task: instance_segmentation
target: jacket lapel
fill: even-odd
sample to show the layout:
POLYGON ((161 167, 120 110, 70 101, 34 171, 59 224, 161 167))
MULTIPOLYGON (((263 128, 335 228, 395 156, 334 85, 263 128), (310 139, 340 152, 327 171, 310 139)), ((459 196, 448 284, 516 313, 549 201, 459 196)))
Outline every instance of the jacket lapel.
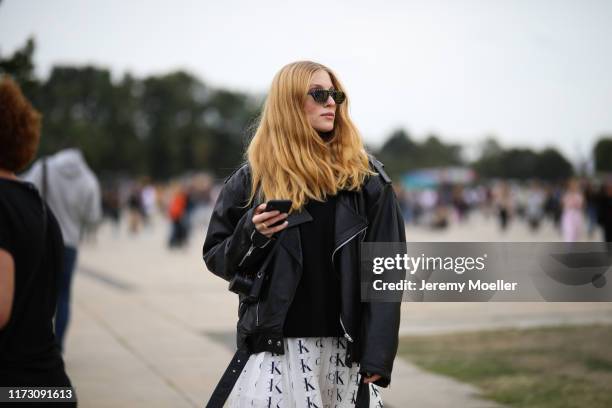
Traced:
POLYGON ((300 233, 299 228, 294 228, 299 225, 307 222, 311 222, 313 219, 312 215, 308 212, 306 208, 303 208, 300 212, 291 214, 287 217, 288 225, 282 232, 282 236, 279 237, 283 246, 296 260, 302 267, 303 266, 300 233))
POLYGON ((365 216, 359 214, 355 208, 356 192, 344 191, 340 191, 337 198, 335 217, 335 227, 334 248, 334 252, 353 236, 367 226, 367 220, 365 216))

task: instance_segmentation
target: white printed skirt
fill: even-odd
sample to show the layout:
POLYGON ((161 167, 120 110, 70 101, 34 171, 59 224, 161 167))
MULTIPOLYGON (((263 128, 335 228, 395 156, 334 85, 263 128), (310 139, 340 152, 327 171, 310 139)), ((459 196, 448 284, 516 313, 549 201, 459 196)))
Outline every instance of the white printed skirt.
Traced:
MULTIPOLYGON (((346 339, 337 337, 284 338, 285 354, 281 355, 268 352, 260 352, 250 356, 230 395, 227 406, 231 408, 300 408, 306 407, 317 408, 345 408, 354 407, 360 381, 359 366, 355 363, 349 368, 344 364, 346 353, 346 339)), ((382 408, 383 404, 379 387, 369 384, 370 408, 382 408)))

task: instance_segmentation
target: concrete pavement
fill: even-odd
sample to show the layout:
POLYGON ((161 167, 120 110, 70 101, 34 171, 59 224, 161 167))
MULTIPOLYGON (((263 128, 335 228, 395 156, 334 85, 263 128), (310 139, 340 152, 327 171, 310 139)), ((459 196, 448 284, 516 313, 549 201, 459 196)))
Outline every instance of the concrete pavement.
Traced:
MULTIPOLYGON (((170 251, 164 246, 169 227, 161 219, 153 227, 133 237, 123 230, 117 235, 105 224, 99 229, 96 242, 88 242, 81 248, 73 289, 73 313, 67 339, 66 367, 77 391, 81 407, 194 407, 203 406, 232 355, 237 306, 236 296, 227 291, 227 283, 207 272, 201 259, 201 246, 204 236, 203 228, 193 234, 191 244, 183 250, 170 251)), ((612 304, 512 303, 456 303, 407 303, 403 306, 401 330, 402 334, 426 334, 479 329, 567 323, 612 322, 612 304)), ((397 360, 392 385, 383 394, 386 405, 394 407, 490 407, 495 405, 477 398, 477 389, 450 379, 422 371, 408 362, 397 360)), ((407 230, 409 239, 416 241, 452 240, 470 240, 466 232, 476 233, 475 237, 497 240, 536 240, 517 226, 500 238, 494 224, 476 220, 465 226, 454 227, 440 234, 418 229, 407 230)), ((555 232, 544 230, 537 240, 553 240, 555 232)))

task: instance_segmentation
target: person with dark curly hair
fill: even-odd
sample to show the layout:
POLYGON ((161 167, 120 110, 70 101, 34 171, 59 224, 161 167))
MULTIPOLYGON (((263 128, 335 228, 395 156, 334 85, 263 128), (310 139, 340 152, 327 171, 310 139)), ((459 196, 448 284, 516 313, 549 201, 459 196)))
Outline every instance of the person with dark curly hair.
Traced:
MULTIPOLYGON (((63 359, 55 340, 53 321, 57 298, 57 287, 58 275, 62 269, 63 240, 58 222, 52 212, 41 198, 35 186, 20 179, 15 175, 31 162, 37 150, 40 136, 41 115, 30 104, 14 81, 0 75, 0 387, 70 387, 71 383, 65 371, 63 359)), ((49 406, 76 406, 76 402, 52 403, 49 406)))

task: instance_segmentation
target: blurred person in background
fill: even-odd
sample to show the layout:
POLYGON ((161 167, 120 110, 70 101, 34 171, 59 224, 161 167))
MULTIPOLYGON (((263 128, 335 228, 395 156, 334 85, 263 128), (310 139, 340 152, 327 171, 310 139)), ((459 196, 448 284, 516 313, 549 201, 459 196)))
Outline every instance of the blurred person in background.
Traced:
POLYGON ((437 200, 432 216, 431 220, 430 227, 434 229, 445 229, 449 226, 450 212, 450 206, 452 198, 450 191, 447 185, 442 184, 438 187, 437 196, 437 200))
POLYGON ((530 186, 527 194, 525 206, 525 215, 529 226, 532 231, 538 231, 544 212, 545 195, 537 182, 533 181, 530 186))
POLYGON ((482 210, 485 217, 487 219, 495 213, 495 204, 494 189, 490 186, 484 186, 484 196, 482 204, 482 210))
POLYGON ((422 193, 418 191, 411 191, 409 197, 410 201, 409 202, 412 209, 411 214, 411 224, 417 225, 421 222, 421 218, 424 212, 421 203, 420 198, 422 193))
POLYGON ((308 60, 285 65, 275 76, 256 132, 247 150, 247 162, 228 178, 214 208, 203 249, 204 260, 210 271, 229 281, 261 267, 267 279, 256 303, 240 296, 238 331, 238 351, 211 398, 208 407, 220 407, 229 393, 231 407, 264 406, 338 406, 383 406, 378 386, 388 387, 397 349, 401 299, 384 303, 360 302, 359 248, 360 242, 405 242, 405 226, 393 187, 380 162, 366 153, 360 134, 350 119, 344 90, 334 73, 323 65, 308 60), (289 213, 265 210, 271 199, 292 200, 289 213), (304 358, 310 361, 307 374, 302 371, 304 358), (344 396, 343 403, 336 399, 339 394, 344 396), (343 383, 332 378, 346 379, 343 383))
POLYGON ((81 151, 75 148, 69 148, 60 151, 53 155, 39 159, 25 176, 26 179, 36 185, 44 198, 51 208, 59 221, 64 241, 64 265, 62 273, 59 278, 59 293, 55 323, 56 336, 60 350, 64 349, 64 340, 70 317, 70 304, 73 273, 76 268, 79 244, 86 229, 98 223, 101 218, 101 192, 97 178, 88 166, 81 151))
POLYGON ((148 227, 152 225, 152 217, 154 216, 158 206, 158 202, 157 191, 155 187, 148 178, 143 182, 143 186, 141 193, 142 213, 143 217, 144 225, 148 227))
POLYGON ((208 173, 200 173, 191 180, 190 194, 193 208, 190 212, 189 222, 191 227, 206 228, 211 215, 213 202, 212 197, 214 182, 213 184, 214 179, 208 173))
POLYGON ((561 227, 563 239, 566 242, 574 242, 580 239, 584 229, 584 217, 583 213, 584 207, 584 198, 578 180, 574 179, 570 179, 568 182, 568 186, 566 191, 562 197, 562 204, 561 227))
POLYGON ((612 178, 608 178, 601 187, 601 193, 598 202, 598 221, 603 229, 605 242, 612 242, 612 178))
POLYGON ((171 222, 171 232, 168 244, 168 248, 179 248, 184 246, 187 242, 189 230, 188 220, 189 202, 189 197, 186 189, 181 186, 178 186, 172 196, 168 208, 168 216, 171 222))
POLYGON ((589 238, 592 238, 598 225, 598 212, 599 200, 600 196, 593 182, 587 180, 586 184, 584 198, 585 196, 585 205, 586 215, 588 223, 587 228, 589 238))
MULTIPOLYGON (((37 150, 39 141, 41 116, 23 96, 18 86, 10 79, 0 75, 0 387, 70 387, 71 383, 65 371, 63 359, 55 339, 52 320, 55 312, 57 297, 57 282, 62 271, 63 242, 60 227, 53 212, 42 199, 35 186, 19 179, 16 175, 32 160, 37 150)), ((50 404, 44 406, 76 406, 76 403, 50 404)))
POLYGON ((513 208, 513 216, 519 219, 526 219, 526 208, 528 197, 529 191, 524 184, 517 183, 517 184, 512 186, 511 191, 512 202, 513 208))
POLYGON ((466 221, 469 208, 465 198, 466 198, 466 194, 463 186, 459 185, 455 185, 452 190, 452 203, 457 215, 458 221, 462 222, 466 221))
POLYGON ((510 187, 507 182, 503 181, 497 186, 497 188, 494 195, 495 205, 497 209, 497 213, 500 227, 503 232, 507 229, 511 216, 513 208, 512 196, 511 192, 510 187))
POLYGON ((403 216, 405 222, 408 223, 412 222, 413 217, 412 216, 412 205, 410 197, 410 193, 399 184, 394 185, 394 190, 399 202, 399 203, 403 216))
POLYGON ((142 226, 143 222, 144 215, 144 211, 142 199, 142 187, 138 184, 133 186, 130 190, 127 202, 128 212, 128 228, 129 232, 133 234, 137 234, 140 230, 142 226))
POLYGON ((119 228, 121 217, 121 207, 118 189, 116 185, 112 184, 105 187, 102 191, 102 207, 103 217, 108 218, 111 222, 113 227, 113 233, 117 236, 119 232, 119 228))
MULTIPOLYGON (((438 193, 433 189, 429 188, 420 192, 419 199, 419 203, 422 210, 420 215, 422 216, 424 224, 428 226, 432 226, 435 211, 437 206, 438 200, 438 193)), ((417 223, 420 218, 422 217, 417 217, 417 223)))
POLYGON ((546 189, 546 198, 544 206, 545 212, 552 221, 555 228, 559 229, 560 227, 562 208, 561 200, 562 196, 562 189, 557 185, 548 185, 546 189))

